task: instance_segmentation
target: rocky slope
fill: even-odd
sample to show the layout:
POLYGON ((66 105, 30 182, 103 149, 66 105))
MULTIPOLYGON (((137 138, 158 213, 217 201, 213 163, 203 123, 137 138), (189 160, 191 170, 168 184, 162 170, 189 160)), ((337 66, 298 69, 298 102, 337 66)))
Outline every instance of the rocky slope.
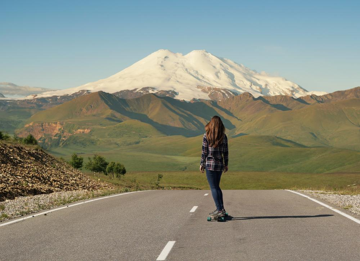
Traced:
POLYGON ((14 199, 15 197, 31 195, 46 194, 54 192, 82 190, 98 190, 104 188, 109 188, 109 185, 93 181, 80 172, 72 168, 67 164, 56 159, 37 147, 25 147, 20 145, 16 145, 4 143, 0 143, 0 202, 9 199, 14 199))

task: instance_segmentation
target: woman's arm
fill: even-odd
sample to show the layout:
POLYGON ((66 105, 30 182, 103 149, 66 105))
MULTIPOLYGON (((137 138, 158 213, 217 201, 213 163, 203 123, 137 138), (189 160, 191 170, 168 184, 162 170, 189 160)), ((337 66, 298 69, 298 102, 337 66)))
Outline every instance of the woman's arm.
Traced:
POLYGON ((208 143, 206 138, 206 134, 205 133, 203 137, 202 148, 202 152, 200 166, 200 170, 204 170, 206 167, 206 158, 208 154, 208 143))
POLYGON ((227 172, 228 168, 228 159, 229 161, 228 156, 229 155, 228 148, 228 140, 226 135, 225 134, 224 151, 224 157, 225 169, 227 172))

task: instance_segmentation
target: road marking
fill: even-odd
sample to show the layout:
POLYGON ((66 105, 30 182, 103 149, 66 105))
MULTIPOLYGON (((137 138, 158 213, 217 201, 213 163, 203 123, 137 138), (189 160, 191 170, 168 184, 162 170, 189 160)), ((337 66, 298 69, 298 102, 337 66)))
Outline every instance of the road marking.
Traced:
POLYGON ((96 201, 109 198, 116 197, 129 194, 143 192, 147 192, 145 191, 133 191, 135 192, 130 192, 117 194, 103 197, 95 198, 96 199, 87 200, 82 202, 76 203, 69 205, 57 208, 47 211, 35 214, 21 218, 11 221, 7 222, 3 224, 0 224, 0 227, 12 224, 42 215, 46 215, 53 212, 68 208, 80 205, 85 204, 96 201))
POLYGON ((195 212, 198 207, 199 206, 195 206, 189 211, 191 212, 195 212))
POLYGON ((349 215, 340 211, 340 210, 334 208, 324 203, 310 197, 301 193, 294 191, 290 190, 286 190, 286 191, 294 193, 306 198, 319 204, 341 215, 359 224, 360 224, 360 220, 349 215))
POLYGON ((156 260, 166 260, 167 257, 174 245, 176 241, 169 241, 164 248, 156 260))
POLYGON ((208 196, 208 193, 207 193, 205 194, 204 195, 204 196, 208 196))

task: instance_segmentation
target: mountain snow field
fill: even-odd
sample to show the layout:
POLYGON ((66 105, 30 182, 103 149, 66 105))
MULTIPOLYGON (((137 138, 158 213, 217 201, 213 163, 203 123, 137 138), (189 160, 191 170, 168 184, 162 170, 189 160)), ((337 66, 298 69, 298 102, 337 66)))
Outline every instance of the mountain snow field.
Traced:
POLYGON ((150 92, 163 91, 174 91, 177 95, 173 98, 189 101, 193 99, 209 99, 209 89, 225 89, 236 95, 246 92, 250 93, 256 97, 260 96, 287 95, 292 96, 295 98, 311 94, 323 95, 326 92, 309 92, 297 84, 280 77, 274 76, 270 76, 265 73, 259 73, 244 66, 236 63, 228 59, 218 57, 204 50, 195 50, 185 55, 178 53, 174 53, 168 50, 161 49, 153 53, 120 72, 105 79, 85 84, 78 87, 63 90, 44 92, 35 97, 44 97, 69 95, 82 90, 88 90, 92 92, 102 91, 112 93, 127 90, 141 91, 140 89, 144 87, 154 87, 150 92))

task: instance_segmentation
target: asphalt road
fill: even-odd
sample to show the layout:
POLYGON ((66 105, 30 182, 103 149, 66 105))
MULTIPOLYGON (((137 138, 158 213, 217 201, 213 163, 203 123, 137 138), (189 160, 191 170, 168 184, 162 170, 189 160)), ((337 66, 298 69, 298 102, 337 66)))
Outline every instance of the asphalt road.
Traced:
POLYGON ((223 223, 206 221, 208 213, 215 209, 210 191, 149 191, 124 195, 105 199, 61 210, 5 226, 0 227, 0 260, 153 260, 157 259, 169 241, 176 241, 165 260, 318 260, 360 260, 360 225, 310 200, 287 191, 224 191, 225 206, 230 215, 229 219, 223 223), (198 206, 194 212, 189 212, 194 206, 198 206), (209 193, 208 197, 203 195, 209 193))

